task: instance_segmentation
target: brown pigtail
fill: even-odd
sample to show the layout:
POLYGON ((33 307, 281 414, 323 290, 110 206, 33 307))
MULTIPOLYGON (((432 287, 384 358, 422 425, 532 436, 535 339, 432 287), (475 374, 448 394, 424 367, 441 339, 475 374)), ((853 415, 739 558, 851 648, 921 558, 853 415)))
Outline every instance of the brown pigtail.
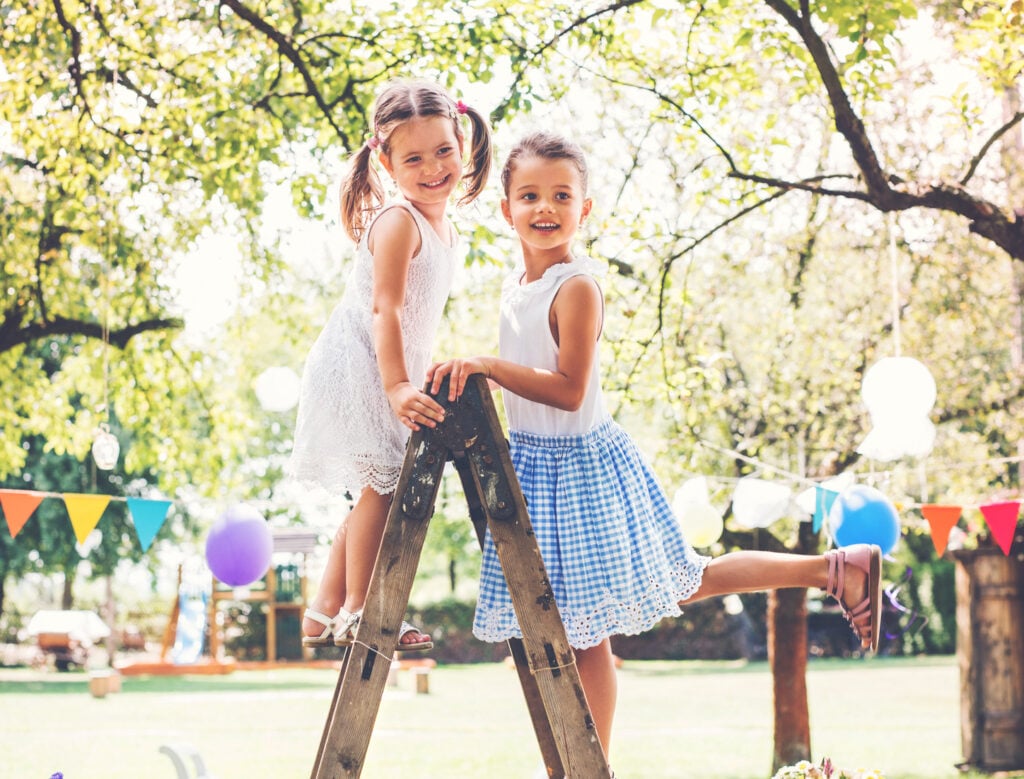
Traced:
POLYGON ((469 117, 472 128, 472 133, 469 160, 469 168, 463 178, 466 183, 466 193, 457 201, 459 205, 465 205, 473 201, 483 190, 488 178, 492 161, 491 133, 487 120, 479 111, 472 107, 461 104, 461 112, 469 117))
POLYGON ((384 190, 377 172, 371 162, 373 151, 370 143, 366 142, 350 159, 349 166, 340 184, 340 214, 342 223, 347 233, 355 242, 359 241, 372 215, 384 202, 384 190))

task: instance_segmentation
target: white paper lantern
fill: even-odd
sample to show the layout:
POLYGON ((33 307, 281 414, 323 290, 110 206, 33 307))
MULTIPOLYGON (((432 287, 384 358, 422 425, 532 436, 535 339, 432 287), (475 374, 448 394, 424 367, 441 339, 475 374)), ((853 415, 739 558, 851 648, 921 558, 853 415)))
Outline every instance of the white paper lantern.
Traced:
POLYGON ((733 515, 737 523, 746 528, 760 528, 767 527, 785 515, 791 495, 791 489, 783 484, 751 477, 744 477, 737 482, 733 495, 732 502, 733 515))
POLYGON ((916 359, 908 357, 888 357, 880 360, 869 368, 864 377, 861 390, 862 398, 876 424, 907 417, 917 418, 926 416, 933 408, 936 398, 936 385, 933 377, 926 367, 916 359))
POLYGON ((843 473, 825 480, 816 487, 812 486, 799 493, 794 501, 799 508, 807 514, 812 516, 817 512, 818 488, 839 493, 854 483, 854 477, 852 473, 843 473))
POLYGON ((117 438, 103 425, 97 432, 91 448, 92 455, 97 468, 101 470, 111 470, 116 466, 119 455, 119 444, 117 438))
POLYGON ((928 416, 936 401, 936 384, 928 369, 916 359, 905 357, 889 357, 878 361, 866 372, 862 387, 862 397, 870 413, 873 428, 857 449, 858 453, 879 461, 891 461, 906 456, 920 457, 928 454, 934 446, 936 430, 928 416))
POLYGON ((697 476, 689 479, 682 484, 676 491, 673 498, 673 506, 691 503, 698 503, 710 505, 709 490, 706 477, 702 476, 697 476))
POLYGON ((891 420, 876 425, 857 448, 858 453, 875 460, 886 462, 896 460, 906 456, 919 457, 927 455, 934 446, 936 434, 935 426, 926 418, 912 418, 898 422, 891 420))

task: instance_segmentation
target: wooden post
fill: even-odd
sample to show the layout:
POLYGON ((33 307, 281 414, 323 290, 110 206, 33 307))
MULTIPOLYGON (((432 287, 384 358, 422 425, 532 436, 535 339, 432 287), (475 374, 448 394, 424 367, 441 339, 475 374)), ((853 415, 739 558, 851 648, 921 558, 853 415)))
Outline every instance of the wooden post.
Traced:
POLYGON ((268 605, 266 619, 266 641, 265 656, 268 663, 277 662, 277 624, 276 593, 277 589, 276 570, 272 561, 265 576, 265 585, 268 605))
POLYGON ((968 766, 987 771, 1024 769, 1024 538, 1019 527, 1016 541, 1009 557, 992 546, 956 551, 957 644, 961 681, 961 733, 964 761, 968 766))

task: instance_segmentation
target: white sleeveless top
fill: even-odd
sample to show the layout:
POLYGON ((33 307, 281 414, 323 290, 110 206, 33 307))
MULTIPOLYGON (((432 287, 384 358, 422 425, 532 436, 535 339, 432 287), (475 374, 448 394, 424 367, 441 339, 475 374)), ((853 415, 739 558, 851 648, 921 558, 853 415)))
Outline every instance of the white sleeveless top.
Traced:
MULTIPOLYGON (((499 353, 502 358, 523 365, 553 371, 557 371, 559 348, 549 326, 549 311, 559 289, 567 279, 580 275, 595 277, 603 271, 603 266, 589 258, 575 258, 570 262, 550 266, 540 279, 527 284, 521 283, 525 269, 521 263, 503 283, 499 337, 499 353)), ((503 398, 510 429, 544 436, 575 436, 584 434, 608 418, 601 391, 599 354, 595 352, 588 387, 581 407, 575 411, 567 411, 525 399, 503 389, 503 398)))

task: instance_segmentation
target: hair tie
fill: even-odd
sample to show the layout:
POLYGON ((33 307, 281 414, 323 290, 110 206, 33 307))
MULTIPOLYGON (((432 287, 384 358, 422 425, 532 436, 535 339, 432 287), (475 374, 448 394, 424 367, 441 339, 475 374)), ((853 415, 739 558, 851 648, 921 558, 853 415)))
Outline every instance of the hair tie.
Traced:
POLYGON ((367 146, 372 150, 376 150, 380 146, 380 142, 376 134, 373 134, 367 141, 367 146))
POLYGON ((456 102, 456 107, 459 114, 466 114, 470 107, 461 100, 456 102))

